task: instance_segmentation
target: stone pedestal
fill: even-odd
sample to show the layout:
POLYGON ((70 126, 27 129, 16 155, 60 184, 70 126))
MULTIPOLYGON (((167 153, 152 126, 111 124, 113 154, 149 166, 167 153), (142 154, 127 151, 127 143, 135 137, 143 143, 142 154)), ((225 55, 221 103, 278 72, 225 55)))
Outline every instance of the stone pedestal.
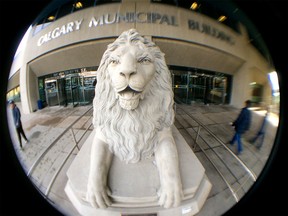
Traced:
POLYGON ((160 185, 158 172, 153 157, 151 159, 142 161, 136 164, 127 164, 114 157, 108 178, 108 184, 112 194, 111 198, 113 205, 106 209, 97 209, 92 207, 86 200, 86 194, 90 160, 90 151, 94 133, 92 133, 86 141, 75 159, 67 171, 68 181, 65 188, 65 191, 71 201, 80 214, 84 216, 96 215, 99 216, 127 216, 131 215, 160 216, 178 216, 183 215, 187 216, 193 215, 200 211, 208 196, 212 186, 205 174, 205 169, 199 161, 182 136, 174 126, 172 130, 179 156, 180 170, 184 195, 184 199, 179 207, 166 209, 159 206, 158 201, 157 190, 160 185))

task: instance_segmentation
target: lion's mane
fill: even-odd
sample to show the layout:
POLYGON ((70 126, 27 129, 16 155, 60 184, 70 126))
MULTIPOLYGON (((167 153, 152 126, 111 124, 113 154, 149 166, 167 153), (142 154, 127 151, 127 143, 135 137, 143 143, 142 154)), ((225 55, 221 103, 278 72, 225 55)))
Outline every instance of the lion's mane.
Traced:
POLYGON ((111 152, 126 162, 135 163, 142 159, 152 156, 158 142, 158 132, 170 127, 174 122, 173 97, 170 72, 165 61, 164 55, 156 45, 150 40, 141 36, 134 28, 121 34, 112 44, 108 45, 107 49, 104 53, 99 66, 97 74, 97 84, 95 90, 95 95, 93 103, 93 123, 95 128, 101 131, 105 138, 111 152), (126 110, 120 107, 118 98, 116 100, 116 94, 112 86, 111 80, 107 69, 109 57, 113 51, 128 43, 135 46, 145 46, 154 57, 154 62, 156 70, 155 75, 145 88, 144 93, 144 98, 139 102, 139 106, 133 110, 126 110))

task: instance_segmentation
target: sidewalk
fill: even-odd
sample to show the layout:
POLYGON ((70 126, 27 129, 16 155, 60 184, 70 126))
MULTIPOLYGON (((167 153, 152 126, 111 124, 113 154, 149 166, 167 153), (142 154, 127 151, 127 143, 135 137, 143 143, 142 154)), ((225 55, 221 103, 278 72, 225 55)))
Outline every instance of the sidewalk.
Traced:
MULTIPOLYGON (((213 105, 207 106, 199 104, 193 104, 191 105, 178 105, 175 125, 191 147, 192 149, 195 144, 194 140, 196 139, 198 129, 197 124, 193 119, 195 119, 215 134, 218 138, 224 142, 229 149, 235 153, 237 152, 236 142, 232 147, 229 142, 234 134, 234 130, 230 123, 235 120, 240 112, 240 110, 227 105, 213 105)), ((214 162, 225 178, 231 185, 232 189, 236 191, 239 201, 254 183, 247 173, 239 163, 219 142, 206 131, 201 129, 198 141, 198 144, 204 149, 206 153, 214 162)), ((258 176, 260 174, 269 156, 274 143, 277 127, 274 126, 278 119, 273 115, 269 115, 265 138, 262 148, 260 150, 248 142, 257 132, 264 117, 264 112, 260 110, 252 112, 252 124, 250 130, 244 134, 242 139, 243 149, 243 153, 238 157, 258 176)), ((206 173, 213 185, 210 194, 203 207, 197 216, 208 216, 221 215, 232 207, 236 202, 227 186, 215 168, 208 160, 204 153, 197 146, 194 152, 206 170, 206 173)))
MULTIPOLYGON (((14 127, 12 121, 10 109, 8 109, 8 122, 12 140, 18 157, 26 173, 28 173, 32 165, 39 156, 66 128, 70 127, 73 122, 87 111, 92 106, 85 106, 69 107, 47 107, 43 109, 27 115, 22 114, 22 121, 25 133, 29 140, 27 144, 23 143, 24 150, 20 150, 14 127)), ((195 120, 200 122, 216 135, 221 140, 227 144, 235 132, 229 123, 236 119, 240 110, 227 105, 215 105, 205 106, 201 104, 193 104, 191 105, 177 105, 175 125, 190 146, 194 147, 195 143, 196 133, 198 125, 195 120)), ((243 137, 243 153, 240 157, 254 172, 258 177, 268 158, 273 145, 277 129, 274 122, 278 119, 273 115, 269 115, 269 121, 263 146, 260 150, 246 141, 256 134, 264 116, 263 111, 253 111, 253 121, 251 129, 243 137)), ((205 216, 222 214, 236 203, 231 194, 215 169, 198 146, 194 150, 196 155, 206 170, 207 175, 213 185, 212 189, 208 198, 202 209, 197 215, 205 216)), ((67 132, 55 146, 49 152, 43 159, 31 174, 31 179, 34 184, 38 186, 44 194, 51 179, 74 144, 72 133, 67 132)), ((207 154, 213 158, 220 167, 223 172, 235 188, 242 184, 245 181, 243 172, 230 156, 204 129, 201 129, 198 143, 202 148, 207 150, 207 154), (212 150, 218 153, 222 159, 216 157, 212 150), (229 166, 230 170, 228 173, 224 166, 229 166), (221 164, 223 159, 228 164, 221 164)), ((66 215, 79 215, 68 199, 64 191, 64 188, 67 181, 66 172, 79 150, 75 149, 62 169, 51 190, 47 195, 49 199, 53 201, 56 208, 66 215)), ((89 114, 85 115, 73 127, 73 132, 78 140, 92 120, 90 111, 89 114)), ((252 184, 248 184, 240 190, 238 195, 241 198, 252 184)), ((80 147, 91 132, 94 126, 92 126, 79 145, 80 147)), ((236 150, 236 145, 233 146, 227 145, 234 153, 236 150)), ((21 102, 17 106, 21 109, 21 102)))
MULTIPOLYGON (((23 150, 21 150, 19 144, 14 126, 13 125, 11 112, 8 111, 8 123, 11 136, 17 156, 23 168, 28 175, 29 171, 37 159, 58 137, 60 135, 78 118, 90 109, 92 106, 81 106, 73 108, 72 106, 64 107, 60 107, 48 107, 33 113, 27 115, 23 114, 21 117, 24 130, 29 142, 25 144, 23 143, 23 150)), ((31 172, 30 179, 40 190, 44 194, 45 194, 51 180, 71 150, 75 145, 71 130, 64 134, 58 142, 50 148, 49 152, 45 155, 41 161, 31 172)), ((66 215, 79 215, 75 208, 70 202, 64 191, 64 188, 67 182, 66 172, 79 150, 75 149, 61 170, 51 189, 47 195, 48 199, 52 201, 55 208, 66 215)), ((91 122, 91 118, 92 112, 89 112, 90 116, 88 115, 83 116, 73 127, 73 132, 77 141, 91 122)), ((90 128, 79 145, 80 148, 91 132, 93 128, 90 128)), ((17 104, 21 112, 21 103, 17 104)))

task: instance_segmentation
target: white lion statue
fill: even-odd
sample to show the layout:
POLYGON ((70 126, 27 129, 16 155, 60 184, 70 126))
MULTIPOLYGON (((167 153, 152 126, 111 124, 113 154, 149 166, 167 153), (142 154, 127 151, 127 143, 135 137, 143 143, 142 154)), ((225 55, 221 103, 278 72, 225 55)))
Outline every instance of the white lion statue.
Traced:
POLYGON ((149 157, 154 156, 159 174, 161 188, 159 190, 159 204, 165 208, 175 207, 179 205, 183 197, 182 186, 179 169, 178 155, 171 128, 174 122, 174 112, 173 107, 174 103, 170 71, 168 70, 163 54, 157 46, 150 40, 141 36, 135 29, 130 29, 119 36, 113 43, 109 45, 102 58, 98 69, 97 82, 93 104, 94 109, 93 118, 93 122, 96 132, 92 145, 91 154, 91 158, 87 191, 87 199, 94 208, 105 208, 111 205, 112 203, 109 197, 111 194, 107 184, 107 178, 113 157, 116 156, 123 161, 130 163, 136 163, 149 157))

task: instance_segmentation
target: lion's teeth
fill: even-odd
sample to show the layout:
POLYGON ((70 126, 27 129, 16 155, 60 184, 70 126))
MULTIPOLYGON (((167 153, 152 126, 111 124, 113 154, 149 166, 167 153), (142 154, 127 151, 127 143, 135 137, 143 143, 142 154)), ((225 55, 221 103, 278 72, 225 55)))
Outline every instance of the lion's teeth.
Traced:
POLYGON ((123 98, 127 99, 128 100, 132 98, 133 96, 133 92, 126 92, 123 94, 123 98))

